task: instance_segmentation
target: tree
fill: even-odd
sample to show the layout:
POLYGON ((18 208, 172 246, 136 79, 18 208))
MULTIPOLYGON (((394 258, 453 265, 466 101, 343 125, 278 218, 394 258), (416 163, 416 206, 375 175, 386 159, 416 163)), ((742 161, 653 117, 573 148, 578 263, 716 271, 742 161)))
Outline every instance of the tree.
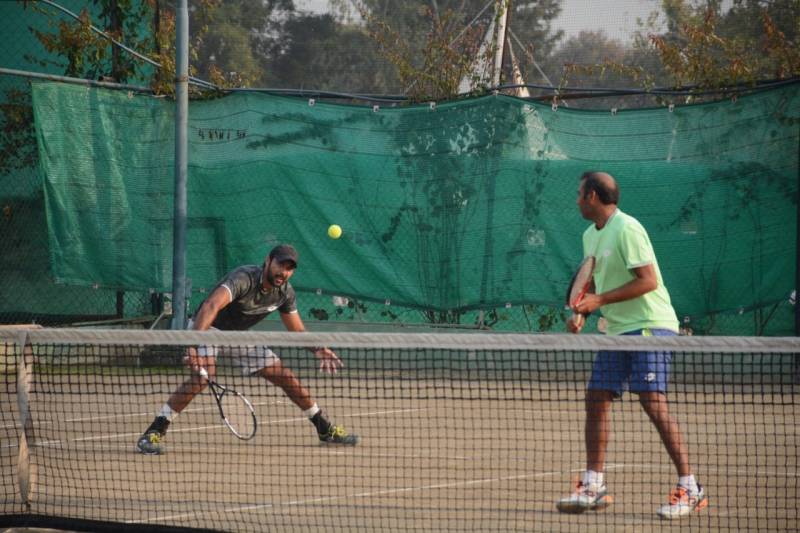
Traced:
POLYGON ((199 76, 208 79, 221 79, 229 86, 248 86, 265 83, 268 78, 265 60, 285 38, 285 20, 295 14, 295 8, 292 0, 215 0, 210 4, 196 6, 190 12, 190 29, 194 43, 192 63, 195 67, 199 76))
POLYGON ((37 151, 34 127, 34 120, 30 92, 17 89, 6 89, 0 107, 0 130, 3 140, 0 146, 0 175, 8 174, 12 171, 34 167, 37 160, 37 151))
POLYGON ((658 72, 660 67, 652 47, 648 48, 626 45, 619 41, 608 37, 601 31, 584 31, 570 38, 547 59, 544 67, 550 74, 550 79, 558 80, 559 93, 553 97, 558 101, 569 99, 568 106, 576 108, 591 108, 640 107, 653 105, 653 98, 646 95, 613 95, 614 89, 626 89, 642 85, 647 88, 653 88, 653 71, 658 72), (609 88, 609 93, 592 93, 593 98, 586 98, 585 88, 609 88), (572 98, 573 95, 581 98, 572 98))
POLYGON ((361 26, 337 19, 331 14, 313 14, 294 12, 282 26, 282 39, 262 56, 269 85, 275 87, 313 89, 343 92, 374 93, 386 94, 397 86, 397 79, 387 63, 379 56, 377 48, 361 26))
MULTIPOLYGON (((548 68, 551 72, 551 78, 558 79, 562 74, 565 66, 574 65, 601 65, 605 62, 613 62, 624 63, 630 50, 617 40, 608 38, 603 30, 598 31, 582 31, 576 36, 571 37, 548 58, 548 68)), ((582 76, 578 72, 577 75, 569 80, 570 84, 578 86, 591 85, 595 76, 588 73, 582 76)))
MULTIPOLYGON (((44 68, 54 68, 67 76, 89 79, 111 79, 121 82, 133 81, 145 78, 146 67, 129 56, 117 53, 107 40, 92 30, 92 19, 88 6, 82 9, 76 21, 54 16, 48 24, 55 30, 50 32, 29 28, 50 55, 45 58, 25 56, 27 60, 44 68)), ((5 90, 0 107, 0 129, 3 133, 3 141, 0 147, 0 173, 6 174, 14 170, 30 168, 36 164, 36 148, 33 115, 30 93, 16 88, 5 90)), ((92 11, 98 15, 100 28, 113 38, 133 46, 148 49, 150 45, 149 28, 140 21, 149 19, 151 5, 147 2, 136 2, 132 0, 91 0, 92 11)), ((50 17, 54 12, 36 3, 20 2, 24 7, 50 17)))
MULTIPOLYGON (((797 43, 800 3, 795 0, 758 1, 754 0, 735 0, 729 10, 723 12, 721 0, 690 2, 686 0, 662 0, 662 13, 655 12, 635 35, 633 46, 621 55, 606 43, 592 42, 588 35, 579 36, 580 47, 593 50, 594 59, 580 64, 562 62, 561 88, 578 87, 592 79, 609 87, 638 86, 647 91, 656 87, 690 88, 690 95, 679 99, 658 97, 654 101, 663 104, 714 99, 728 90, 751 86, 758 81, 790 78, 800 75, 800 53, 797 43), (656 31, 658 20, 663 18, 665 31, 656 31), (602 59, 598 57, 598 50, 603 50, 602 59)), ((625 98, 628 107, 653 103, 653 98, 641 96, 625 98)), ((553 55, 555 60, 563 59, 575 45, 569 42, 553 55)), ((593 105, 601 105, 601 101, 593 100, 593 105)))
POLYGON ((800 51, 797 43, 800 2, 784 0, 771 1, 735 0, 732 8, 723 14, 719 0, 712 0, 696 5, 680 0, 664 0, 663 7, 667 22, 667 31, 662 34, 649 34, 648 40, 658 57, 662 68, 663 82, 672 86, 694 85, 697 90, 720 89, 742 84, 752 84, 759 80, 784 79, 800 75, 800 51))
MULTIPOLYGON (((452 11, 439 15, 429 9, 426 13, 430 22, 430 30, 422 40, 408 40, 407 36, 401 34, 386 22, 371 15, 368 11, 362 9, 362 15, 367 21, 370 35, 377 44, 380 52, 395 68, 404 93, 413 101, 436 100, 450 98, 458 94, 460 81, 467 76, 473 76, 473 67, 476 60, 488 61, 493 49, 485 49, 483 57, 479 57, 483 32, 480 26, 468 27, 463 35, 452 11), (420 48, 419 43, 425 43, 420 48)), ((473 78, 473 88, 480 84, 483 79, 478 75, 473 78)))
MULTIPOLYGON (((42 66, 55 66, 63 69, 64 75, 89 79, 109 78, 119 82, 144 78, 143 63, 109 44, 109 40, 90 29, 93 22, 88 5, 81 10, 77 21, 53 18, 51 24, 58 29, 54 32, 46 32, 31 28, 31 30, 52 58, 26 58, 42 66)), ((133 0, 91 0, 91 10, 99 19, 99 26, 109 37, 124 42, 135 49, 149 50, 152 44, 150 29, 147 24, 142 22, 150 20, 154 0, 140 2, 133 0)), ((52 11, 33 2, 30 8, 51 16, 52 11)))
MULTIPOLYGON (((101 79, 119 82, 149 82, 155 93, 170 94, 174 91, 175 61, 175 15, 164 0, 92 0, 79 13, 76 20, 70 19, 44 5, 20 1, 23 6, 49 17, 51 31, 29 28, 50 56, 44 57, 25 57, 32 63, 61 72, 65 76, 94 80, 101 79), (162 65, 162 69, 155 69, 146 62, 112 44, 109 37, 149 57, 162 65), (93 30, 92 25, 104 32, 106 37, 93 30)), ((261 77, 261 67, 252 54, 247 56, 238 37, 226 40, 225 36, 242 34, 231 29, 232 20, 241 23, 249 20, 248 12, 264 17, 259 24, 264 24, 277 9, 293 9, 292 0, 240 0, 224 3, 220 0, 201 0, 193 4, 192 19, 196 26, 192 33, 191 52, 193 59, 190 74, 195 75, 200 67, 217 86, 228 87, 261 77), (237 59, 231 65, 238 70, 235 75, 215 67, 210 49, 219 49, 227 61, 229 56, 237 59), (223 19, 223 24, 208 23, 223 19)), ((36 150, 30 92, 10 88, 5 93, 0 109, 0 129, 3 133, 3 141, 0 147, 0 172, 7 173, 36 165, 36 150)), ((253 35, 264 30, 263 26, 252 23, 249 29, 253 35)), ((204 92, 194 88, 192 95, 201 97, 204 92)), ((258 45, 260 38, 253 37, 258 45)))
MULTIPOLYGON (((448 98, 457 95, 459 82, 472 71, 486 32, 496 14, 494 2, 483 0, 445 0, 431 1, 429 5, 383 0, 363 0, 357 4, 359 12, 371 36, 386 59, 395 66, 404 91, 414 100, 422 100, 448 98)), ((510 3, 509 22, 510 32, 529 49, 536 49, 539 54, 548 55, 562 34, 552 31, 551 22, 561 12, 557 0, 527 0, 510 3)), ((486 84, 483 79, 474 79, 474 89, 486 84)), ((491 57, 494 48, 483 52, 491 57)), ((500 4, 509 5, 502 0, 497 0, 500 4)))

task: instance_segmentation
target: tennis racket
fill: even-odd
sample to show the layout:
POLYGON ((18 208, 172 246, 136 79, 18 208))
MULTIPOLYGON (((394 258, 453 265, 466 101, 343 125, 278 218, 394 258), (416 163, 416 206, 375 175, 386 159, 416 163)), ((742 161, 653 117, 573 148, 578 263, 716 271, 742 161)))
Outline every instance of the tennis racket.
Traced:
POLYGON ((253 406, 245 396, 234 390, 221 385, 209 377, 206 368, 201 368, 199 374, 208 382, 209 388, 213 394, 217 403, 220 415, 228 429, 238 438, 244 440, 249 440, 255 435, 257 427, 257 420, 253 406))
POLYGON ((574 274, 569 285, 566 296, 566 305, 571 308, 580 303, 588 291, 591 285, 593 272, 595 265, 595 258, 592 256, 586 256, 583 260, 574 274))

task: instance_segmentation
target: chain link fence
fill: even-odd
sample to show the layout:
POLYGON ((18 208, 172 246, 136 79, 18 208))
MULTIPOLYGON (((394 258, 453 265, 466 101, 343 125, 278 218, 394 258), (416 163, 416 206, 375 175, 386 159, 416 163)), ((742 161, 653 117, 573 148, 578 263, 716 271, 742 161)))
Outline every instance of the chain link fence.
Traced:
MULTIPOLYGON (((95 324, 166 327, 170 311, 169 298, 163 294, 55 284, 51 276, 47 226, 58 222, 45 220, 44 197, 39 171, 30 101, 30 82, 20 76, 0 75, 0 128, 4 138, 0 158, 0 323, 36 323, 55 326, 95 324)), ((199 75, 207 75, 214 66, 231 79, 246 77, 263 86, 340 91, 398 93, 404 89, 388 63, 378 57, 377 46, 358 30, 358 15, 352 9, 342 11, 340 2, 298 2, 292 14, 284 13, 286 24, 274 28, 293 38, 284 42, 254 38, 245 12, 237 18, 230 13, 211 21, 200 55, 193 60, 199 75), (271 60, 253 53, 272 48, 271 60), (226 33, 236 37, 226 42, 216 38, 226 33)), ((301 292, 297 298, 303 318, 313 329, 385 330, 390 329, 482 329, 499 331, 540 332, 564 331, 565 309, 536 305, 518 305, 456 313, 445 313, 400 307, 389 301, 365 301, 316 292, 301 292)), ((35 32, 54 33, 60 24, 75 22, 53 9, 33 9, 34 2, 0 2, 0 53, 3 68, 63 75, 68 66, 65 58, 54 57, 35 36, 35 32)), ((519 21, 510 21, 511 38, 527 82, 554 85, 559 75, 557 67, 567 61, 588 63, 602 58, 579 55, 582 31, 576 21, 580 16, 546 14, 547 27, 541 37, 548 46, 538 49, 526 40, 519 21)), ((736 310, 682 323, 685 333, 700 335, 794 335, 795 298, 787 295, 786 299, 760 308, 736 310)), ((626 26, 603 34, 603 25, 595 29, 595 57, 599 47, 606 47, 622 57, 639 32, 646 31, 641 20, 625 11, 626 26)), ((78 14, 86 7, 93 20, 101 19, 102 2, 60 0, 59 5, 78 14)), ((652 98, 614 98, 594 101, 594 105, 630 107, 653 104, 652 98)), ((609 81, 607 74, 582 72, 581 84, 631 83, 630 77, 609 81)), ((612 1, 600 7, 602 21, 619 11, 612 1)), ((194 290, 189 309, 194 310, 206 294, 194 290)), ((192 14, 194 23, 203 21, 195 5, 192 14)), ((420 3, 407 11, 421 10, 428 4, 420 3)), ((270 319, 263 327, 272 328, 276 322, 270 319)), ((590 320, 589 330, 596 329, 596 320, 590 320)))

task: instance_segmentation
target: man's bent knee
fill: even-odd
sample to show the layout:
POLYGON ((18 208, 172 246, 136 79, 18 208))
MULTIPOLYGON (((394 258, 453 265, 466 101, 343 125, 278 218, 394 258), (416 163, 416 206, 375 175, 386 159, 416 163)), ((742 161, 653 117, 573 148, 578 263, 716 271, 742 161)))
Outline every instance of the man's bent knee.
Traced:
POLYGON ((288 368, 282 365, 281 361, 276 361, 276 362, 257 371, 256 374, 269 380, 270 381, 290 379, 295 377, 292 371, 288 368))

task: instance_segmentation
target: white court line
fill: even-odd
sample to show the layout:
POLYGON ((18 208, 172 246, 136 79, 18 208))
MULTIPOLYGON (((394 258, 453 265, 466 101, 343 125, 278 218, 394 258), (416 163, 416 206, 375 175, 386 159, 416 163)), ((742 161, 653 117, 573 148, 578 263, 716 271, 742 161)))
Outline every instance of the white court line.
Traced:
MULTIPOLYGON (((153 410, 148 412, 121 414, 113 414, 102 416, 93 416, 73 418, 68 419, 58 422, 88 422, 132 418, 147 417, 155 415, 153 410)), ((211 411, 216 412, 218 408, 214 405, 207 407, 188 407, 181 413, 199 413, 211 411)), ((282 405, 288 402, 280 400, 268 400, 270 401, 253 402, 253 407, 261 406, 278 405, 282 405)), ((50 421, 35 422, 35 427, 49 426, 55 424, 50 421)), ((17 424, 8 424, 0 425, 0 429, 9 429, 17 427, 17 424)))
MULTIPOLYGON (((209 514, 234 513, 263 510, 273 510, 285 506, 297 506, 357 498, 368 498, 419 491, 447 489, 461 487, 466 487, 525 479, 551 477, 583 472, 584 467, 563 471, 555 471, 491 478, 478 479, 456 482, 386 489, 342 495, 311 498, 282 502, 252 505, 225 508, 219 511, 212 510, 152 517, 147 519, 129 521, 125 522, 130 524, 189 519, 196 519, 209 514)), ((647 467, 652 469, 657 466, 652 464, 616 463, 605 466, 607 471, 635 467, 647 467)), ((735 516, 737 515, 718 510, 717 516, 735 516)), ((798 473, 791 473, 793 477, 798 473)))
MULTIPOLYGON (((103 435, 95 435, 65 440, 61 439, 46 441, 38 441, 32 444, 33 447, 40 447, 53 446, 73 442, 99 441, 123 438, 137 437, 141 433, 127 433, 103 435)), ((394 410, 376 411, 346 415, 350 417, 371 416, 412 412, 418 412, 425 409, 418 408, 416 409, 400 409, 394 410)), ((210 426, 196 426, 185 428, 174 429, 170 431, 171 433, 194 432, 212 430, 227 429, 222 424, 215 424, 210 426)), ((305 417, 295 417, 279 420, 270 420, 262 424, 266 426, 278 424, 294 423, 309 420, 305 417)), ((1 448, 14 448, 18 447, 18 443, 4 444, 1 448)))
MULTIPOLYGON (((448 460, 458 460, 469 461, 485 459, 485 456, 466 456, 448 455, 444 456, 440 455, 383 453, 370 453, 360 455, 372 458, 407 459, 425 459, 448 460)), ((358 452, 348 451, 338 451, 320 446, 321 449, 317 452, 318 456, 323 454, 327 456, 334 455, 351 456, 358 456, 358 452)), ((524 459, 527 463, 530 460, 526 458, 524 459)))
POLYGON ((456 482, 386 489, 342 495, 312 498, 282 502, 234 507, 226 508, 220 511, 209 511, 177 514, 125 522, 131 524, 194 518, 213 513, 231 513, 269 509, 273 509, 283 506, 297 506, 355 498, 367 498, 418 491, 445 489, 480 485, 524 479, 557 476, 562 476, 568 473, 579 472, 584 469, 576 469, 568 472, 556 471, 491 478, 478 479, 456 482))

